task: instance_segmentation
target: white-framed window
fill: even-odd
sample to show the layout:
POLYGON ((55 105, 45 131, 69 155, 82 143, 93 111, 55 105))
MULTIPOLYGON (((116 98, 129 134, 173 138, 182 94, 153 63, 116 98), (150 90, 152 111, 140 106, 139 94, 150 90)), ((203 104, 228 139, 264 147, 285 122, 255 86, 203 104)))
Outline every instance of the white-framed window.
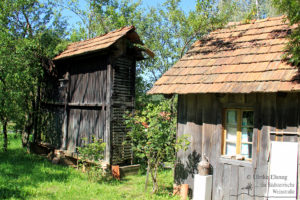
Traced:
POLYGON ((254 119, 254 114, 253 110, 247 109, 239 109, 233 108, 231 109, 225 109, 224 112, 223 134, 222 141, 222 155, 229 156, 236 156, 238 155, 243 158, 247 160, 252 160, 253 137, 254 119))

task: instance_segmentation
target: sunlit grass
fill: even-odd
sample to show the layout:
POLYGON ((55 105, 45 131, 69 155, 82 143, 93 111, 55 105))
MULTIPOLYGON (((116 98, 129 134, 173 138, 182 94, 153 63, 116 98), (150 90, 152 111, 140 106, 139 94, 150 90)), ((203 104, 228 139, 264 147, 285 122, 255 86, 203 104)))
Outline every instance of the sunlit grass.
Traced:
MULTIPOLYGON (((151 192, 151 181, 149 184, 147 193, 144 192, 145 175, 128 176, 124 180, 120 181, 100 182, 101 183, 89 182, 87 175, 73 168, 58 165, 54 165, 46 159, 37 155, 27 154, 25 149, 21 148, 21 140, 19 137, 15 138, 13 134, 9 134, 9 146, 7 154, 0 150, 0 199, 22 199, 26 200, 31 199, 58 199, 69 200, 92 199, 178 199, 178 197, 172 197, 172 192, 173 178, 172 171, 160 171, 159 178, 161 188, 158 194, 152 195, 151 192)), ((0 140, 0 145, 2 145, 2 134, 0 140)))

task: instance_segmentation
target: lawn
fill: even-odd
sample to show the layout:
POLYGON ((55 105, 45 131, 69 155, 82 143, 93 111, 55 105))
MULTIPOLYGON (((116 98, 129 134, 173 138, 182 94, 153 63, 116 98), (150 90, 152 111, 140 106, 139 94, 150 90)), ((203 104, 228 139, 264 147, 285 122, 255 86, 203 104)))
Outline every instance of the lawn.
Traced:
MULTIPOLYGON (((89 182, 87 175, 73 168, 59 165, 54 165, 44 158, 40 156, 26 153, 25 149, 21 148, 21 142, 20 138, 15 138, 13 134, 9 134, 9 149, 7 153, 4 153, 0 148, 0 199, 22 199, 26 200, 31 199, 58 199, 69 200, 92 199, 178 199, 178 197, 172 197, 173 174, 171 170, 167 171, 161 171, 159 174, 160 190, 158 194, 152 195, 151 192, 151 182, 149 185, 147 193, 144 193, 144 189, 145 175, 138 175, 125 177, 125 179, 121 181, 98 182, 89 182)), ((2 135, 1 133, 0 144, 2 147, 2 135)))

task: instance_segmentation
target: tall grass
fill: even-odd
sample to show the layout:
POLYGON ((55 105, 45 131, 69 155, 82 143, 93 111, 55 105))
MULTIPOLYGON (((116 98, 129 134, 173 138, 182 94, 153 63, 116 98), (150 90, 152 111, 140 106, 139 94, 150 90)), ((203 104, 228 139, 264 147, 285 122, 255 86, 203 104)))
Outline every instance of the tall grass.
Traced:
MULTIPOLYGON (((152 195, 150 191, 152 186, 148 187, 149 191, 144 194, 144 189, 145 175, 128 176, 124 180, 120 181, 100 182, 89 182, 87 175, 73 168, 59 165, 54 165, 44 158, 37 155, 27 154, 25 149, 21 148, 21 141, 20 136, 15 137, 14 134, 9 134, 9 143, 8 152, 4 152, 0 149, 0 199, 20 199, 24 200, 33 199, 37 199, 41 200, 46 199, 78 200, 85 199, 114 199, 178 199, 178 197, 171 197, 172 187, 172 182, 173 178, 172 171, 161 171, 159 177, 161 189, 157 194, 152 195)), ((2 145, 2 133, 0 139, 0 145, 2 145)))

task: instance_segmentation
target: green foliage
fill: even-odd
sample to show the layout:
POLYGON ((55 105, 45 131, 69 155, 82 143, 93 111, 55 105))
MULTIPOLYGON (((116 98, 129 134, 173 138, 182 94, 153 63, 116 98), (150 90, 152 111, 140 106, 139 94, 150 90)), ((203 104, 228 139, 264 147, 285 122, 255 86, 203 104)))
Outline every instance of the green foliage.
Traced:
POLYGON ((292 33, 289 37, 289 42, 287 46, 287 50, 288 52, 285 57, 286 58, 287 58, 289 62, 297 66, 300 66, 300 28, 299 24, 300 20, 300 8, 299 10, 300 5, 300 1, 298 0, 273 0, 273 3, 276 8, 278 8, 278 11, 282 13, 286 14, 287 18, 289 21, 291 25, 297 25, 297 26, 293 31, 292 29, 292 33))
POLYGON ((134 155, 147 161, 148 167, 153 183, 153 192, 156 192, 158 190, 157 179, 157 171, 161 163, 165 161, 174 161, 175 157, 175 152, 180 149, 186 149, 189 143, 186 137, 184 138, 179 138, 176 142, 176 113, 171 107, 174 102, 165 100, 157 104, 152 103, 148 103, 143 109, 135 112, 134 115, 130 114, 124 118, 126 118, 125 123, 130 130, 128 134, 131 138, 134 155))
POLYGON ((61 46, 62 40, 64 36, 65 24, 59 17, 59 13, 55 13, 53 8, 51 2, 43 3, 37 0, 21 0, 17 1, 3 0, 0 4, 1 11, 0 16, 0 43, 1 47, 0 54, 0 119, 2 122, 9 121, 15 122, 17 128, 30 134, 33 128, 33 124, 37 124, 37 116, 40 115, 39 106, 41 95, 42 82, 44 75, 49 69, 50 60, 58 51, 62 50, 61 46))
POLYGON ((91 143, 88 143, 87 138, 82 139, 89 144, 87 144, 82 147, 77 147, 77 151, 78 151, 80 158, 81 156, 82 161, 89 161, 87 160, 94 161, 99 161, 103 160, 104 152, 106 144, 101 140, 103 139, 95 139, 94 136, 91 143))
POLYGON ((299 67, 300 65, 300 27, 297 27, 296 29, 292 31, 292 33, 289 37, 289 42, 287 46, 287 50, 288 52, 285 56, 288 60, 288 61, 294 65, 299 67))
POLYGON ((105 169, 104 169, 102 165, 102 161, 104 157, 104 152, 106 144, 100 139, 96 139, 93 137, 91 143, 88 143, 87 138, 82 139, 87 143, 87 144, 82 147, 77 147, 78 155, 78 167, 82 167, 83 171, 87 171, 88 177, 89 180, 93 182, 99 182, 104 180, 108 180, 109 176, 109 172, 105 169))
POLYGON ((250 23, 250 21, 257 18, 257 13, 258 11, 256 6, 254 5, 252 5, 252 7, 250 11, 245 13, 243 17, 243 23, 250 23))

